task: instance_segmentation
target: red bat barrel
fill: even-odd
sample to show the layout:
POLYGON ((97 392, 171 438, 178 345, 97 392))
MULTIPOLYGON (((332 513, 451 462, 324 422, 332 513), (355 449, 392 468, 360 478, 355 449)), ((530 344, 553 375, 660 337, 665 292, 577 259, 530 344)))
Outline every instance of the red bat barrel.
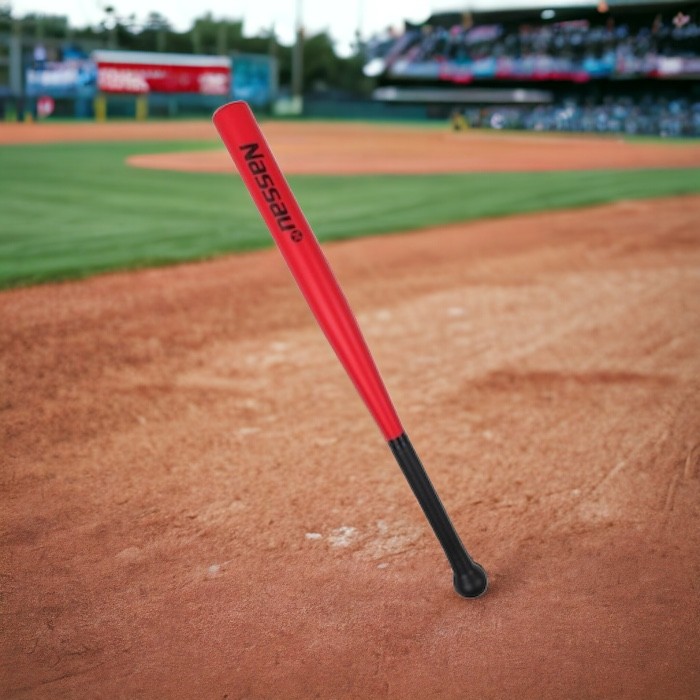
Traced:
POLYGON ((355 318, 336 280, 313 232, 292 193, 248 105, 240 101, 227 104, 216 111, 212 120, 308 304, 327 338, 387 441, 400 437, 404 431, 355 318))

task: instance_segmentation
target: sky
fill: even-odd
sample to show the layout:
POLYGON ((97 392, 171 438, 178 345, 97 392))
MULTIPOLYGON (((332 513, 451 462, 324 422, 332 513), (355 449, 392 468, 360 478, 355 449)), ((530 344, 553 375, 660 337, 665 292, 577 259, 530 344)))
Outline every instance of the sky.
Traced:
MULTIPOLYGON (((443 10, 488 9, 499 7, 531 7, 547 0, 464 0, 458 3, 447 0, 203 0, 196 2, 177 0, 9 0, 13 13, 21 15, 31 12, 67 15, 74 26, 96 25, 105 17, 103 7, 112 4, 118 16, 127 17, 133 13, 140 22, 153 10, 165 16, 178 32, 188 29, 195 17, 210 12, 217 18, 243 19, 245 35, 253 35, 274 25, 281 42, 289 43, 293 40, 297 6, 301 7, 302 22, 308 34, 326 30, 335 39, 337 49, 342 53, 347 52, 359 26, 363 37, 367 37, 391 26, 400 28, 404 19, 419 22, 428 18, 431 13, 443 10)), ((550 6, 579 4, 582 0, 550 0, 550 6)))

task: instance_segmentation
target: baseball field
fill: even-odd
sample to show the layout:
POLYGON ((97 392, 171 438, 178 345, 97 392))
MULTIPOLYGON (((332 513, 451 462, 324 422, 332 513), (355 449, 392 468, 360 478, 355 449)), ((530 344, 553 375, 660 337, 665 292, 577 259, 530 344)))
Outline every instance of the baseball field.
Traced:
POLYGON ((31 698, 698 698, 700 684, 700 142, 481 132, 457 133, 414 125, 270 121, 262 126, 323 246, 363 329, 402 420, 469 551, 490 573, 487 595, 471 602, 455 596, 447 563, 391 454, 313 319, 208 121, 0 126, 0 698, 31 698))

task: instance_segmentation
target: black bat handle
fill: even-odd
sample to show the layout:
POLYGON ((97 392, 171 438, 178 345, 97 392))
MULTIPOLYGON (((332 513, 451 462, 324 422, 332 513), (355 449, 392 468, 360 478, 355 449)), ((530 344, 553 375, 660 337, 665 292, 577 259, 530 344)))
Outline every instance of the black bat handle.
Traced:
POLYGON ((444 551, 454 573, 454 588, 459 595, 466 598, 475 598, 484 594, 488 586, 488 578, 483 568, 471 558, 461 541, 407 435, 404 433, 388 443, 401 469, 444 551))

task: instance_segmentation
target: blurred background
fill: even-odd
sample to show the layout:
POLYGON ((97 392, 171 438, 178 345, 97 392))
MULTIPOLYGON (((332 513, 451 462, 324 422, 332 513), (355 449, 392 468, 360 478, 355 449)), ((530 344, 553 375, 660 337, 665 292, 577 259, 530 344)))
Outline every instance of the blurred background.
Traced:
POLYGON ((174 117, 205 115, 229 99, 246 99, 260 112, 284 116, 451 120, 454 128, 522 129, 683 136, 700 136, 700 5, 695 2, 559 2, 546 4, 522 1, 445 3, 407 2, 381 3, 380 11, 363 0, 334 9, 311 2, 265 3, 263 9, 213 1, 188 10, 134 11, 134 2, 65 2, 49 13, 41 0, 0 3, 0 118, 10 121, 53 118, 174 117))

